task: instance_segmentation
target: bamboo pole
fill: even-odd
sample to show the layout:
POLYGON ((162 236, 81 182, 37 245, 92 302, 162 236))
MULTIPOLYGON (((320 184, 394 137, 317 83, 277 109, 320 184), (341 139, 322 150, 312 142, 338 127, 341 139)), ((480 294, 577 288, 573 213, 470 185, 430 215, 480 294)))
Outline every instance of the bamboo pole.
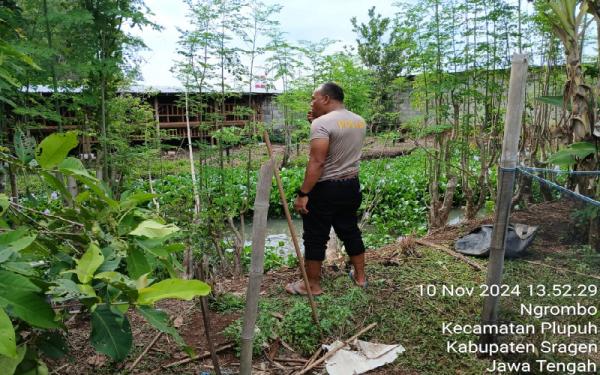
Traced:
POLYGON ((263 136, 268 150, 269 156, 273 162, 273 168, 282 204, 287 221, 295 251, 298 259, 299 266, 307 292, 307 295, 312 311, 313 320, 320 329, 320 326, 316 307, 306 272, 303 256, 300 250, 295 230, 291 220, 291 216, 289 210, 278 169, 274 161, 272 147, 268 133, 264 131, 263 136))
MULTIPOLYGON (((503 146, 498 175, 498 184, 497 201, 495 215, 495 222, 492 234, 486 284, 490 286, 501 284, 504 263, 505 245, 518 158, 518 149, 525 98, 526 81, 528 64, 526 55, 520 54, 514 54, 512 58, 511 77, 510 75, 507 109, 505 120, 503 146)), ((496 325, 498 318, 499 296, 491 294, 485 298, 481 319, 483 325, 496 325)), ((483 343, 494 342, 497 338, 493 335, 486 334, 479 337, 483 343)))
POLYGON ((155 138, 155 145, 160 157, 161 148, 160 127, 160 121, 158 101, 158 94, 157 92, 154 98, 154 108, 156 125, 155 128, 156 133, 155 138))
MULTIPOLYGON (((200 199, 197 184, 194 162, 189 115, 189 108, 188 87, 186 81, 185 90, 185 109, 186 129, 187 135, 190 170, 192 181, 194 204, 194 225, 198 225, 200 210, 200 199)), ((193 257, 191 245, 185 250, 184 258, 185 278, 189 279, 193 278, 193 257)))
POLYGON ((258 306, 260 290, 264 269, 264 251, 266 235, 267 219, 274 166, 273 160, 271 159, 261 167, 257 187, 257 191, 254 206, 252 243, 252 250, 249 277, 249 281, 246 294, 246 301, 241 338, 240 374, 245 375, 250 375, 252 370, 252 350, 253 346, 254 330, 258 313, 258 306))

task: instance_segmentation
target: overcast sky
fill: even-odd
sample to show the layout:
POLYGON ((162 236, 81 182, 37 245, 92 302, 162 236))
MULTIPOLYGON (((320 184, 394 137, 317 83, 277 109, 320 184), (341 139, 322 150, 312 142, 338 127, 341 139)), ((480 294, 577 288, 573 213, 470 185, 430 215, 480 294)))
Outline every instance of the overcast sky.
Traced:
MULTIPOLYGON (((355 44, 355 35, 352 30, 350 19, 355 16, 362 21, 366 21, 368 9, 372 6, 376 6, 377 11, 386 16, 392 16, 395 12, 391 0, 287 0, 283 1, 263 0, 267 4, 279 3, 284 6, 277 18, 280 22, 282 31, 287 32, 288 40, 293 41, 303 40, 318 41, 324 38, 340 40, 336 49, 341 49, 344 44, 349 45, 355 44)), ((187 7, 182 0, 145 0, 148 6, 154 14, 152 20, 163 27, 163 31, 155 31, 148 28, 143 30, 132 30, 133 35, 141 36, 150 50, 140 53, 145 60, 140 68, 143 76, 143 84, 153 86, 181 86, 180 82, 174 77, 170 70, 176 57, 178 34, 176 27, 185 29, 187 22, 186 17, 187 7)))

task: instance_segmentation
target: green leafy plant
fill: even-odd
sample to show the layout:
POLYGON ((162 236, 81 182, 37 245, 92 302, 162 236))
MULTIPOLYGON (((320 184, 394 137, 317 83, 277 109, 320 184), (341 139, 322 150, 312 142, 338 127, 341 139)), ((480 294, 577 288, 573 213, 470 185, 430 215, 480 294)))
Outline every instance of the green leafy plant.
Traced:
MULTIPOLYGON (((358 213, 361 217, 367 208, 370 213, 365 219, 364 235, 370 247, 392 241, 399 236, 414 232, 423 233, 427 230, 427 176, 420 172, 426 167, 426 153, 421 151, 415 151, 409 155, 399 158, 363 161, 361 165, 360 180, 363 193, 363 205, 358 213)), ((218 195, 220 172, 217 168, 209 167, 204 168, 205 191, 212 196, 210 209, 204 207, 203 218, 214 220, 216 226, 220 223, 217 219, 240 212, 246 199, 250 202, 254 201, 257 173, 250 174, 250 189, 246 188, 246 171, 241 167, 235 166, 223 170, 225 183, 223 193, 218 195)), ((171 221, 183 228, 190 226, 193 201, 188 193, 191 189, 191 178, 186 174, 170 174, 154 181, 154 189, 163 214, 171 221)), ((284 190, 291 208, 295 194, 295 190, 303 183, 305 163, 291 163, 280 171, 284 190)), ((276 253, 267 249, 266 270, 286 264, 293 266, 297 260, 293 257, 280 260, 276 253)), ((283 210, 277 189, 275 184, 271 190, 270 203, 270 217, 283 217, 283 210)), ((125 187, 136 193, 142 193, 149 190, 147 179, 137 179, 125 187)), ((203 232, 198 242, 206 243, 208 247, 213 248, 207 233, 203 232)), ((249 248, 243 250, 242 263, 249 264, 249 248)), ((456 196, 456 202, 460 204, 460 188, 456 196)), ((492 183, 495 177, 491 175, 492 183)))
POLYGON ((210 286, 198 280, 184 280, 177 278, 178 263, 174 255, 184 247, 176 242, 180 230, 176 225, 166 223, 152 212, 139 206, 156 196, 141 192, 123 194, 117 201, 106 186, 89 173, 78 159, 67 157, 69 151, 77 145, 77 134, 73 132, 50 135, 38 145, 35 156, 38 166, 33 167, 4 152, 0 153, 1 160, 26 173, 39 175, 65 202, 43 212, 9 201, 5 194, 0 194, 0 226, 4 229, 0 235, 0 354, 0 369, 3 374, 12 374, 24 359, 43 367, 37 355, 38 350, 52 352, 53 340, 23 340, 21 332, 28 331, 43 337, 44 330, 64 328, 63 321, 69 314, 65 312, 58 314, 53 309, 61 311, 60 303, 77 301, 91 316, 91 344, 98 351, 118 361, 123 360, 129 353, 133 339, 126 311, 131 307, 135 308, 156 328, 173 336, 178 343, 185 345, 175 330, 169 326, 167 315, 151 307, 158 301, 168 298, 188 300, 209 294, 210 286), (72 197, 65 184, 65 177, 71 177, 78 182, 80 193, 72 197), (159 263, 166 268, 170 277, 160 282, 152 277, 159 263))
POLYGON ((565 104, 565 101, 563 96, 541 96, 536 98, 536 100, 542 103, 551 105, 562 108, 565 104))
MULTIPOLYGON (((266 246, 264 252, 265 250, 264 267, 264 272, 279 268, 283 266, 293 267, 296 263, 296 258, 293 254, 286 255, 282 255, 280 249, 285 243, 281 242, 280 247, 266 246)), ((249 269, 251 257, 252 250, 252 246, 245 246, 242 255, 242 264, 247 271, 249 269)))
POLYGON ((245 304, 244 298, 235 295, 231 293, 225 293, 211 299, 209 304, 211 309, 220 313, 226 313, 234 311, 238 311, 244 308, 245 304))
MULTIPOLYGON (((263 349, 268 347, 269 340, 273 338, 277 329, 280 324, 276 317, 272 314, 281 310, 281 304, 270 301, 260 301, 259 306, 259 314, 257 319, 253 343, 253 353, 256 355, 260 354, 263 349)), ((223 331, 225 337, 235 342, 235 348, 239 356, 240 338, 242 330, 242 319, 237 319, 223 331)))
POLYGON ((592 143, 588 142, 578 142, 570 145, 568 147, 558 151, 550 156, 548 159, 548 163, 561 166, 565 166, 570 167, 576 164, 580 161, 597 152, 596 146, 592 143))
MULTIPOLYGON (((263 348, 267 348, 269 339, 279 337, 295 349, 306 355, 312 354, 319 344, 321 337, 318 329, 313 320, 310 307, 304 298, 302 299, 294 299, 290 305, 283 305, 282 301, 269 299, 262 301, 259 306, 259 313, 253 347, 254 353, 259 354, 263 348), (284 316, 280 321, 275 317, 280 315, 284 316)), ((345 330, 352 325, 352 318, 367 299, 365 292, 359 288, 351 288, 344 294, 340 296, 326 295, 319 297, 318 310, 321 327, 324 334, 334 337, 342 335, 345 330)), ((238 319, 225 330, 227 336, 235 342, 237 347, 239 347, 242 320, 238 319)))

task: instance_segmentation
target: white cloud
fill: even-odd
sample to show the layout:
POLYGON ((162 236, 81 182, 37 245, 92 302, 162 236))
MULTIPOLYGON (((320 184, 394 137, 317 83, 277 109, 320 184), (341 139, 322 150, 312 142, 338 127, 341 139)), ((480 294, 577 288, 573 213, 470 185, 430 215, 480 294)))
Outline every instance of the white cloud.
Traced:
MULTIPOLYGON (((282 31, 288 32, 287 36, 290 41, 306 40, 317 41, 326 38, 339 40, 338 49, 345 44, 355 44, 355 38, 350 20, 354 16, 363 21, 367 19, 367 11, 372 6, 376 6, 377 10, 385 16, 393 16, 394 10, 391 1, 381 0, 364 1, 360 0, 290 0, 278 2, 271 0, 265 0, 269 4, 279 3, 285 5, 277 18, 280 22, 282 31)), ((180 86, 179 82, 170 71, 177 56, 176 52, 178 37, 177 27, 185 29, 188 22, 186 17, 187 7, 182 0, 146 0, 146 4, 155 15, 150 18, 164 28, 160 32, 147 28, 140 30, 130 30, 134 35, 141 36, 150 50, 140 53, 146 61, 142 65, 143 84, 157 86, 180 86)))

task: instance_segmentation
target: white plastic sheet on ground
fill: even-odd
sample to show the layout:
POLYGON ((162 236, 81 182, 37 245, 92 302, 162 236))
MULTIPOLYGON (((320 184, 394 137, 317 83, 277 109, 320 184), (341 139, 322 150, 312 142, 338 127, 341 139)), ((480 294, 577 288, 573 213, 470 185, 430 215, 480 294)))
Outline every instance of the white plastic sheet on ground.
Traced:
MULTIPOLYGON (((358 340, 350 345, 337 351, 332 357, 325 361, 328 374, 333 375, 349 375, 360 374, 392 362, 405 350, 403 346, 399 344, 395 345, 387 345, 374 343, 358 340)), ((322 346, 328 351, 332 350, 343 345, 341 341, 336 341, 330 345, 322 346)))

